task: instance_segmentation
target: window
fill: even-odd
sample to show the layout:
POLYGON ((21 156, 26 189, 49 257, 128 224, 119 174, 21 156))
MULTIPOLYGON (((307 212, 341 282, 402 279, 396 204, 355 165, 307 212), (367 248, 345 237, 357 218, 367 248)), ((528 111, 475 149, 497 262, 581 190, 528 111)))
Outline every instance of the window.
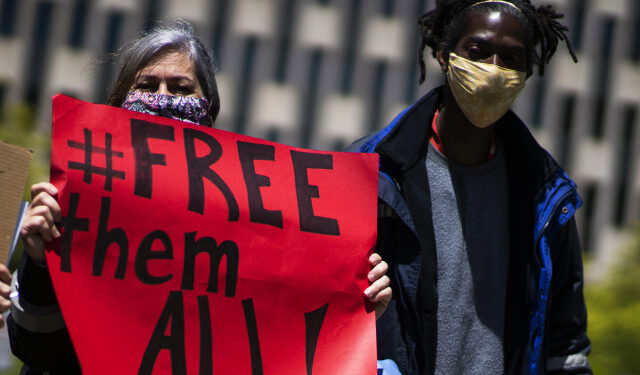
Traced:
POLYGON ((7 36, 12 36, 15 32, 15 27, 17 15, 17 9, 19 2, 16 0, 0 0, 0 35, 7 36))
MULTIPOLYGON (((108 16, 106 32, 104 52, 109 53, 114 52, 118 47, 121 37, 121 31, 124 20, 124 15, 119 12, 113 12, 108 16)), ((108 90, 113 79, 115 80, 113 68, 110 66, 103 66, 99 78, 97 97, 97 101, 101 102, 105 102, 108 94, 108 90)))
POLYGON ((561 165, 566 165, 569 151, 569 141, 573 126, 576 101, 575 95, 568 95, 563 100, 563 111, 561 123, 562 128, 559 141, 559 156, 558 160, 561 165))
POLYGON ((592 134, 594 138, 598 139, 602 137, 604 129, 605 113, 607 101, 605 95, 607 88, 610 75, 612 46, 612 42, 615 26, 615 22, 613 18, 609 17, 603 20, 602 31, 599 49, 599 54, 600 60, 597 65, 596 91, 597 95, 594 110, 592 129, 592 134))
POLYGON ((73 5, 72 16, 72 22, 69 35, 68 40, 69 45, 75 48, 81 48, 84 44, 86 32, 86 27, 89 10, 89 4, 87 0, 75 0, 73 5))
POLYGON ((635 17, 633 17, 633 21, 631 39, 631 59, 635 62, 640 61, 640 2, 634 2, 635 8, 635 17))
POLYGON ((54 2, 41 2, 37 4, 35 15, 34 29, 32 35, 32 41, 29 55, 26 82, 26 101, 37 106, 42 84, 44 80, 43 74, 44 70, 43 64, 46 59, 45 52, 49 37, 54 9, 54 2))
POLYGON ((630 180, 629 175, 631 167, 632 147, 635 121, 636 123, 637 110, 633 104, 624 109, 623 123, 620 129, 621 133, 620 135, 621 145, 618 156, 616 165, 619 169, 620 173, 615 192, 616 196, 615 203, 614 223, 619 227, 625 225, 625 217, 627 193, 629 189, 630 180))

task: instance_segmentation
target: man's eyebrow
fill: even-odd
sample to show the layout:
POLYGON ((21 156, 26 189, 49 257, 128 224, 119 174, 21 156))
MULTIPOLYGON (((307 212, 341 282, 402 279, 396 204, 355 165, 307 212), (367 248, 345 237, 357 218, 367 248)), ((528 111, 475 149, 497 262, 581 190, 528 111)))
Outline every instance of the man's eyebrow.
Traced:
POLYGON ((487 45, 492 44, 486 39, 488 38, 480 35, 473 35, 468 38, 468 41, 480 44, 487 45))
MULTIPOLYGON (((488 46, 493 44, 487 40, 488 39, 482 36, 475 35, 469 37, 469 41, 472 42, 485 46, 488 46)), ((505 49, 509 50, 513 52, 522 52, 526 51, 524 45, 517 44, 517 45, 513 44, 515 45, 509 45, 501 46, 501 49, 505 49)))

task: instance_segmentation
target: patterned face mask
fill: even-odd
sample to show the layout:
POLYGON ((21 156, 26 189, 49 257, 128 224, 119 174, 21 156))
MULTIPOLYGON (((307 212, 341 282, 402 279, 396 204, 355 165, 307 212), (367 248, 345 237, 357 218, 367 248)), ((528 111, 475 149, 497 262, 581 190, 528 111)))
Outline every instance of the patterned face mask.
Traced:
POLYGON ((138 112, 150 114, 201 125, 208 124, 208 115, 207 111, 209 104, 207 100, 203 98, 188 97, 163 94, 156 94, 138 91, 129 91, 122 105, 122 108, 138 112))

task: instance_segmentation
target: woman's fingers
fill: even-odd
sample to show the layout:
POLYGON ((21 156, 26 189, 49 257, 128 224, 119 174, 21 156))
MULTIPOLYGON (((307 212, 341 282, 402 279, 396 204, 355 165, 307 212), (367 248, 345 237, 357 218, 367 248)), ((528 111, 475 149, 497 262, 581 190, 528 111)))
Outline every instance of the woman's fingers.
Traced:
POLYGON ((372 283, 384 275, 385 275, 388 270, 388 264, 382 260, 382 259, 377 253, 373 253, 369 258, 370 265, 373 267, 368 275, 368 280, 372 283))
POLYGON ((54 196, 58 193, 57 189, 51 184, 47 182, 41 182, 31 186, 32 201, 29 206, 22 224, 20 232, 25 246, 25 250, 30 257, 37 262, 41 263, 45 263, 44 242, 49 242, 61 236, 61 232, 54 223, 61 221, 61 210, 59 205, 54 196))
POLYGON ((42 192, 45 192, 52 196, 56 195, 58 192, 56 187, 50 183, 48 182, 41 182, 35 184, 31 186, 31 197, 33 201, 37 195, 42 192))
POLYGON ((392 290, 390 287, 390 279, 386 274, 389 268, 387 263, 383 261, 380 255, 374 252, 369 258, 369 262, 372 268, 368 275, 368 279, 371 284, 364 292, 370 302, 375 303, 375 315, 377 320, 380 317, 386 309, 392 298, 392 290))
POLYGON ((385 275, 373 282, 365 291, 365 294, 371 302, 380 302, 382 297, 386 296, 386 292, 380 297, 382 291, 388 288, 390 289, 390 279, 385 275))
POLYGON ((59 222, 61 219, 61 209, 56 199, 51 195, 47 192, 43 191, 37 194, 33 199, 29 207, 31 209, 35 209, 36 207, 43 206, 48 208, 51 214, 54 221, 59 222))

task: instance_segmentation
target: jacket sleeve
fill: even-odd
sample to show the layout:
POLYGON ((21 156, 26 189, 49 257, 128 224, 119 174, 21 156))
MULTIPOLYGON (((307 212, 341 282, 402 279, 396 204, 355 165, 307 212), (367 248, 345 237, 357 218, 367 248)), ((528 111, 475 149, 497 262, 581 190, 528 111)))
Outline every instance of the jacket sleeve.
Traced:
POLYGON ((575 220, 573 217, 555 237, 551 246, 553 257, 553 273, 551 287, 551 295, 549 317, 547 328, 547 357, 546 368, 548 374, 592 374, 587 358, 591 348, 586 332, 587 322, 587 315, 583 291, 584 282, 581 247, 578 236, 575 220))
POLYGON ((418 249, 417 239, 413 234, 410 229, 397 219, 386 204, 381 203, 378 210, 378 236, 376 250, 389 265, 388 275, 391 281, 391 287, 393 291, 392 299, 383 315, 376 321, 378 360, 393 360, 402 374, 406 375, 422 373, 423 358, 414 353, 423 351, 420 346, 419 333, 412 313, 413 309, 408 306, 411 299, 410 294, 415 296, 415 290, 411 294, 407 289, 406 277, 417 280, 420 270, 421 260, 409 249, 418 249), (407 277, 408 273, 412 273, 413 277, 407 277))
POLYGON ((390 210, 384 203, 380 202, 378 206, 378 226, 376 250, 389 265, 388 276, 391 282, 391 287, 393 291, 392 299, 384 313, 376 322, 377 345, 378 357, 379 360, 392 360, 400 367, 401 371, 406 372, 407 362, 406 346, 402 337, 397 300, 398 296, 397 280, 394 276, 395 272, 396 253, 395 242, 392 229, 393 225, 393 219, 391 219, 390 210))
POLYGON ((28 256, 24 254, 20 267, 13 276, 11 297, 12 301, 11 314, 7 320, 10 343, 13 354, 24 362, 28 374, 48 373, 53 374, 80 374, 79 364, 57 302, 49 274, 46 267, 35 264, 28 256))

